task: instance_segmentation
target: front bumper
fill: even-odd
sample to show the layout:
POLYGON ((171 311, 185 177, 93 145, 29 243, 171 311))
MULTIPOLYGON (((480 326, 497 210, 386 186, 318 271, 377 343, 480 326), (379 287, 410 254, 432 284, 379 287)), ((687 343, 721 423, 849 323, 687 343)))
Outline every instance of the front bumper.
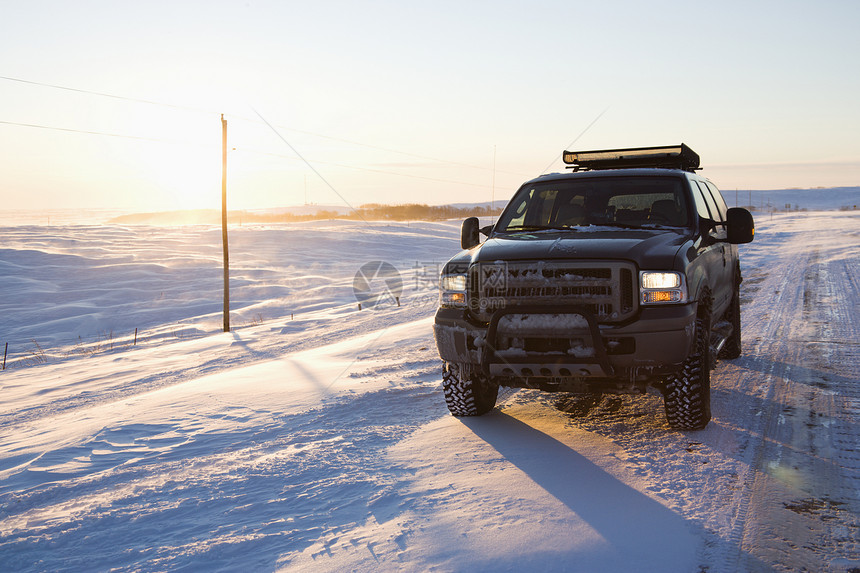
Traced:
MULTIPOLYGON (((579 307, 510 307, 495 312, 488 324, 477 324, 467 319, 465 310, 441 308, 437 312, 434 328, 437 347, 442 359, 449 362, 471 364, 488 376, 499 379, 521 379, 542 378, 547 379, 636 380, 647 381, 678 370, 690 352, 694 338, 696 303, 655 307, 642 307, 634 319, 621 325, 598 324, 588 311, 579 307), (520 348, 505 348, 505 334, 499 326, 504 316, 544 315, 549 318, 533 323, 537 328, 525 329, 506 337, 508 341, 515 339, 520 348), (540 351, 533 350, 537 343, 560 340, 576 340, 577 348, 559 349, 544 346, 540 351), (552 320, 555 315, 580 315, 586 320, 572 329, 570 320, 552 320)), ((523 386, 529 384, 513 383, 508 385, 523 386)))

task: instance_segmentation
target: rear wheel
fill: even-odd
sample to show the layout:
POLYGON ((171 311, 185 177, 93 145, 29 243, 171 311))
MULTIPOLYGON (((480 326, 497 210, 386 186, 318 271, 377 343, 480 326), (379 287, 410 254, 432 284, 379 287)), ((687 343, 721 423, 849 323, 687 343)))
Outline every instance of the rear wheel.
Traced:
POLYGON ((710 378, 711 348, 709 342, 709 317, 697 317, 694 349, 685 361, 681 370, 668 379, 664 392, 664 404, 667 421, 671 428, 679 430, 696 430, 703 429, 711 419, 710 402, 710 378))
POLYGON ((492 383, 484 376, 473 371, 470 366, 446 362, 443 365, 443 389, 446 402, 451 414, 458 417, 483 415, 494 408, 498 392, 498 385, 492 383))

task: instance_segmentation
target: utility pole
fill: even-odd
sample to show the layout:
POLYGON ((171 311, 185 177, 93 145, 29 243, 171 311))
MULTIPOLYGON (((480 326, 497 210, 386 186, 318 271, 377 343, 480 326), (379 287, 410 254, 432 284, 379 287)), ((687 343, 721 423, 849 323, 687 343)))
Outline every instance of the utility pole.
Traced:
POLYGON ((227 196, 226 191, 227 169, 227 122, 221 113, 222 135, 222 231, 223 255, 223 279, 224 283, 223 288, 223 328, 224 332, 230 332, 229 307, 229 261, 228 246, 227 223, 227 196))

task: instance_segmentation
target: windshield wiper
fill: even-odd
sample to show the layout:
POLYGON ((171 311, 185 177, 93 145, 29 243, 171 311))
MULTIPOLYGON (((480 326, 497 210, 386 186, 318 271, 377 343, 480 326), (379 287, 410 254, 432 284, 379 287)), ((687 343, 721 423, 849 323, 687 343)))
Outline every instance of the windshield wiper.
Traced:
POLYGON ((500 232, 512 232, 552 230, 575 230, 577 226, 551 225, 519 225, 517 226, 511 226, 497 231, 500 232))
POLYGON ((589 225, 596 226, 600 226, 613 227, 627 229, 640 229, 645 228, 640 225, 636 225, 627 223, 607 222, 594 222, 589 225))

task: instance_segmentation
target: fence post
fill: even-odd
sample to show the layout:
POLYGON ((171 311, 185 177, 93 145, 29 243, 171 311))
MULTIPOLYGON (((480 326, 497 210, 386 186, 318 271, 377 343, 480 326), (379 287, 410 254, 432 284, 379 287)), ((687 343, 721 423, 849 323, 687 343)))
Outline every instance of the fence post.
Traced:
POLYGON ((5 370, 6 366, 6 361, 8 349, 8 342, 6 342, 5 345, 3 362, 3 366, 2 369, 5 370))

